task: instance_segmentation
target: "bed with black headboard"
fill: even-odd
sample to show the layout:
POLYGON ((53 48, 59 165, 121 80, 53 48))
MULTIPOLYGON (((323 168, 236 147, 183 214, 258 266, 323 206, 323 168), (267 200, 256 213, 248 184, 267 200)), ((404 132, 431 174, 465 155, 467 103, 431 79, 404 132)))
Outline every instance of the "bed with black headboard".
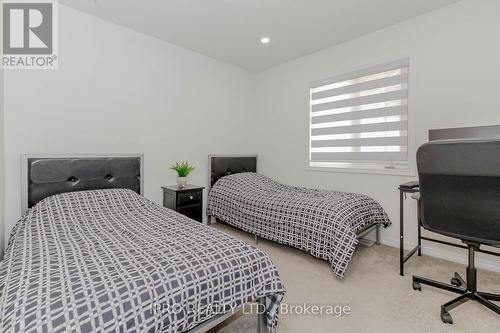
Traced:
POLYGON ((4 259, 0 264, 0 332, 105 332, 205 332, 232 315, 245 304, 257 301, 267 310, 259 315, 258 332, 276 331, 277 312, 285 291, 275 266, 265 253, 237 239, 148 200, 142 196, 143 166, 143 155, 73 156, 28 155, 22 158, 24 216, 14 225, 4 259))
POLYGON ((320 190, 284 185, 257 173, 257 155, 209 155, 210 190, 208 197, 207 212, 208 216, 255 235, 256 241, 259 237, 303 250, 318 258, 329 260, 332 265, 332 269, 339 278, 343 278, 348 264, 361 237, 376 229, 377 244, 379 241, 379 227, 390 225, 390 220, 381 205, 367 195, 334 191, 320 190))

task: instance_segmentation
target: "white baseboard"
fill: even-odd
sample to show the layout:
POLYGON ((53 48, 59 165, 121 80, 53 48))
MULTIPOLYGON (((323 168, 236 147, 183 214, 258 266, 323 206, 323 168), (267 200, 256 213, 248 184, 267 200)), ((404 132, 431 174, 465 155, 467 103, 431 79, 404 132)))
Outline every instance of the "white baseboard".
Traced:
MULTIPOLYGON (((430 243, 430 242, 423 240, 422 243, 422 254, 466 265, 467 263, 467 255, 466 251, 448 246, 430 243)), ((476 267, 487 270, 496 272, 500 272, 500 258, 486 254, 478 253, 476 256, 476 267)), ((387 239, 382 237, 381 242, 382 244, 398 248, 400 244, 399 240, 387 239)), ((405 250, 412 250, 417 244, 405 242, 405 250)))

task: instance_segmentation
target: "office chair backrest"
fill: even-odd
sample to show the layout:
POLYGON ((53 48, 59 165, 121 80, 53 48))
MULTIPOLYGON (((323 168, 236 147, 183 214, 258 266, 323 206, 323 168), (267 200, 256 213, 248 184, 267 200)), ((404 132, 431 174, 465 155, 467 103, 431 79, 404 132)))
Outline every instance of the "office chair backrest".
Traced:
POLYGON ((417 163, 419 176, 421 196, 421 220, 423 227, 434 232, 461 239, 466 241, 492 245, 500 245, 500 140, 461 140, 435 141, 427 143, 420 147, 417 152, 417 163))

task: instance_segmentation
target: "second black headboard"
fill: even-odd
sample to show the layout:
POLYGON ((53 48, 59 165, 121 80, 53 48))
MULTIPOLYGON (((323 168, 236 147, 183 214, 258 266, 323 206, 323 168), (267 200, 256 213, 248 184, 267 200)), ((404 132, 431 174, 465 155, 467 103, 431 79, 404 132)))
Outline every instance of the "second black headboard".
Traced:
POLYGON ((214 185, 219 178, 232 174, 246 172, 257 172, 257 155, 209 155, 210 181, 210 187, 214 185))

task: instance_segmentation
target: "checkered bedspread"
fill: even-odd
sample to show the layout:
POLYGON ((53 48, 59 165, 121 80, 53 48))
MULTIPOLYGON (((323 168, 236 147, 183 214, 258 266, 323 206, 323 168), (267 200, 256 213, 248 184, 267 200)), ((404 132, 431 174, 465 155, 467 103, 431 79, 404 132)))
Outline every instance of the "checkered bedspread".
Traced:
POLYGON ((263 238, 304 250, 316 257, 330 261, 334 272, 339 278, 343 278, 349 262, 358 243, 356 232, 373 223, 380 223, 387 227, 391 223, 384 210, 376 201, 365 195, 342 192, 310 189, 283 185, 259 174, 251 173, 241 173, 223 177, 218 180, 209 193, 208 214, 236 227, 263 238))
POLYGON ((0 265, 0 332, 179 332, 188 330, 217 314, 262 297, 266 299, 268 327, 275 329, 278 306, 284 295, 284 289, 275 267, 265 253, 234 238, 153 203, 131 191, 118 189, 67 193, 47 198, 28 211, 12 232, 5 258, 0 265))

